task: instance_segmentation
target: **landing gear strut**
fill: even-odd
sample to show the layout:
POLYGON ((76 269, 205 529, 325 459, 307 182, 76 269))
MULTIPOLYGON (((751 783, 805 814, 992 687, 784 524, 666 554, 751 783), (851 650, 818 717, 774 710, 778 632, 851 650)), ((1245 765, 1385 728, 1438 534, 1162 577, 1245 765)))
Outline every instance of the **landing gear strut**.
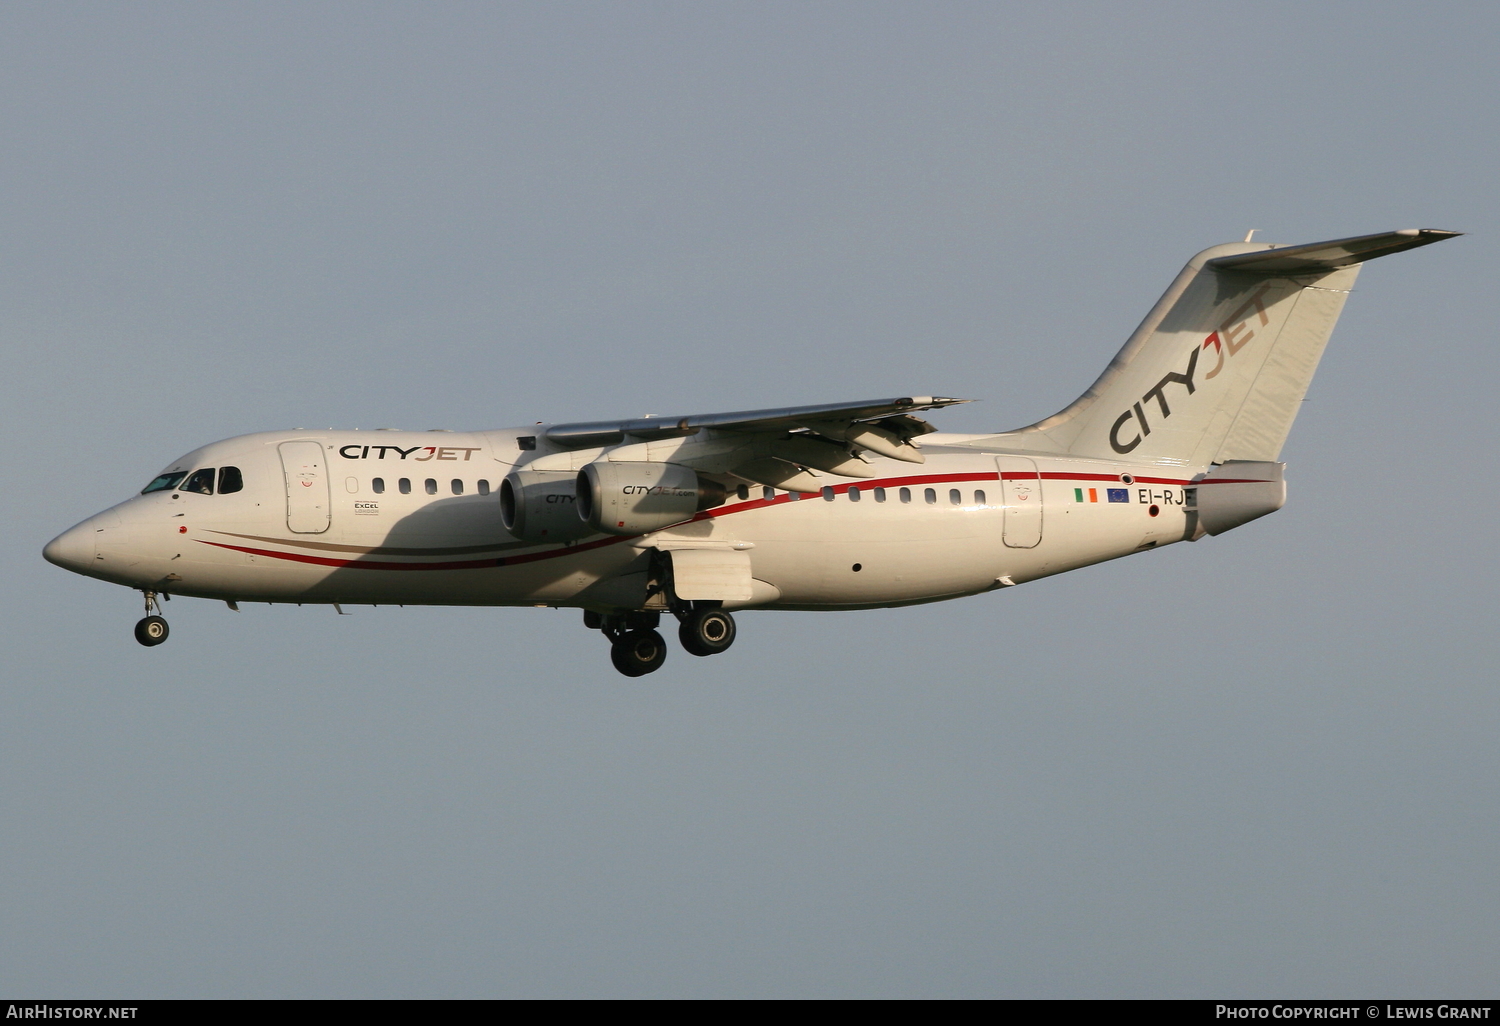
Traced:
POLYGON ((160 615, 160 609, 155 592, 145 591, 145 609, 148 615, 135 624, 134 637, 141 646, 152 647, 159 645, 168 640, 169 628, 167 621, 160 615))
MULTIPOLYGON (((606 614, 585 610, 584 615, 585 626, 602 632, 611 642, 611 660, 618 672, 631 677, 643 676, 660 668, 665 661, 667 645, 658 630, 661 613, 654 611, 638 611, 615 614, 606 614)), ((695 656, 707 656, 726 651, 734 641, 736 628, 733 617, 716 606, 681 604, 672 611, 681 622, 678 634, 684 649, 695 656)))

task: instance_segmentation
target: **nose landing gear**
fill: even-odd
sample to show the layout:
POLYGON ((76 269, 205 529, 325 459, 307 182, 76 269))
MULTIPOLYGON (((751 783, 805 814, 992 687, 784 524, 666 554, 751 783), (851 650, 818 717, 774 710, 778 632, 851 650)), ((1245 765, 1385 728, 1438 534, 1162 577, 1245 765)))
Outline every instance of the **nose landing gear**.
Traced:
POLYGON ((140 620, 135 626, 134 632, 136 640, 142 645, 148 647, 153 647, 166 641, 169 633, 169 627, 167 621, 159 615, 151 615, 140 620))
POLYGON ((168 640, 169 628, 167 621, 160 615, 160 609, 155 592, 145 591, 145 610, 148 615, 135 624, 134 637, 141 646, 152 647, 159 645, 168 640))

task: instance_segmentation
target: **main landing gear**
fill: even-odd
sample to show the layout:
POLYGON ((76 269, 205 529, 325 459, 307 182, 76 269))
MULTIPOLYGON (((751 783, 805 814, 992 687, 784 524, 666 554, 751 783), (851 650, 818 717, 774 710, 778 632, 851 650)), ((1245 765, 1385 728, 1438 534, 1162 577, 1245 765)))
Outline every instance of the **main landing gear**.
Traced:
POLYGON ((707 656, 721 653, 731 647, 736 635, 736 625, 731 615, 718 608, 694 609, 680 616, 679 639, 684 649, 695 656, 707 656))
MULTIPOLYGON (((619 672, 630 677, 643 676, 660 668, 666 659, 667 645, 658 629, 661 613, 653 611, 639 611, 620 614, 606 614, 584 611, 585 627, 602 631, 611 642, 611 661, 619 672)), ((678 636, 684 649, 695 656, 714 655, 727 650, 736 638, 736 625, 731 615, 715 606, 705 604, 691 605, 684 603, 674 613, 680 621, 678 636)))
POLYGON ((666 642, 655 629, 637 629, 625 631, 613 641, 611 648, 611 661, 619 672, 630 677, 643 676, 660 668, 666 657, 666 642))
POLYGON ((135 624, 134 632, 135 638, 142 646, 153 647, 161 644, 167 640, 169 633, 168 622, 160 615, 160 609, 155 592, 145 591, 145 610, 148 615, 135 624))

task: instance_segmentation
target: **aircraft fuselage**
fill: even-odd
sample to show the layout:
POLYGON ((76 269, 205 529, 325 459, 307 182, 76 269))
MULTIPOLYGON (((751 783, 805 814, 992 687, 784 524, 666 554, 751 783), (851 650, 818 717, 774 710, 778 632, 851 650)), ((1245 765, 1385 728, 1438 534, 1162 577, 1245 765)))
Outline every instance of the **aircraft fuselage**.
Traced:
POLYGON ((48 557, 77 572, 138 589, 221 600, 361 604, 548 605, 610 608, 632 604, 612 582, 647 572, 648 552, 664 544, 720 544, 748 551, 753 569, 754 595, 725 607, 858 608, 928 602, 1016 584, 1191 537, 1195 521, 1185 504, 1192 471, 1085 459, 980 452, 962 446, 966 436, 932 435, 924 440, 925 464, 873 458, 871 479, 844 480, 807 495, 753 484, 731 491, 723 504, 666 529, 636 536, 594 534, 564 543, 528 544, 506 533, 499 516, 498 483, 519 463, 549 453, 519 450, 516 438, 536 434, 527 429, 471 433, 307 432, 246 435, 203 447, 175 462, 163 474, 184 474, 176 485, 136 496, 76 526, 49 546, 48 557), (304 481, 286 466, 281 447, 298 442, 320 446, 324 468, 304 481), (223 494, 216 488, 223 467, 236 468, 242 488, 223 494), (213 494, 181 487, 213 476, 213 494))

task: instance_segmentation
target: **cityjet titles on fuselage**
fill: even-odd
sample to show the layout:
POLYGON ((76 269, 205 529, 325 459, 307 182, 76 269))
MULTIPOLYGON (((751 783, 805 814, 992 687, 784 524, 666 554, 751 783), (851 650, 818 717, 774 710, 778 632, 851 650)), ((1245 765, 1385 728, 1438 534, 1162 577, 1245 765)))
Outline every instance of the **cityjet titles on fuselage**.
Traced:
POLYGON ((403 460, 410 458, 416 462, 435 460, 446 461, 469 461, 474 451, 480 451, 480 447, 417 446, 408 448, 392 445, 363 445, 356 443, 343 446, 338 450, 340 457, 352 460, 375 459, 385 460, 388 453, 396 453, 394 457, 403 460), (424 455, 411 456, 419 451, 424 455))

